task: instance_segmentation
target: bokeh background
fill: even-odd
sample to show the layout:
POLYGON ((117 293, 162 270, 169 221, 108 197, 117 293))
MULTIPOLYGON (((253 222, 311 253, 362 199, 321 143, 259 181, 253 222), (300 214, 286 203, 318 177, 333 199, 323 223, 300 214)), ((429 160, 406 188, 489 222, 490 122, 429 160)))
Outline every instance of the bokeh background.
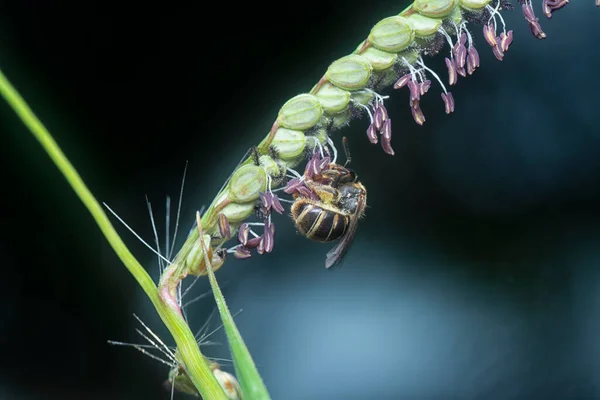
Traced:
MULTIPOLYGON (((274 254, 243 261, 232 259, 217 273, 232 311, 244 311, 235 319, 274 399, 600 399, 600 155, 598 26, 600 13, 591 0, 574 1, 548 21, 541 17, 547 40, 533 39, 519 9, 504 14, 516 40, 502 63, 497 61, 475 27, 482 68, 453 88, 457 112, 446 117, 436 85, 421 103, 428 122, 421 128, 411 120, 407 91, 393 93, 386 105, 393 120, 395 158, 366 141, 366 120, 356 121, 342 133, 350 138, 352 165, 369 191, 369 207, 342 267, 326 271, 323 258, 330 247, 300 238, 286 215, 274 219, 278 230, 274 254)), ((402 10, 403 1, 309 1, 286 4, 173 2, 129 8, 119 2, 25 1, 0 3, 0 66, 44 121, 97 197, 111 206, 146 240, 153 240, 144 195, 149 195, 162 233, 165 195, 177 196, 184 165, 189 161, 179 238, 191 227, 195 211, 211 200, 245 151, 265 135, 281 106, 288 98, 313 86, 331 61, 353 50, 378 20, 402 10)), ((168 368, 130 348, 108 346, 108 339, 142 344, 132 312, 171 343, 148 301, 102 237, 96 225, 37 143, 2 101, 0 108, 0 174, 2 189, 0 257, 0 399, 169 399, 169 393, 162 388, 168 368)), ((188 308, 191 328, 199 328, 215 308, 209 295, 188 308)), ((156 258, 120 225, 125 242, 156 277, 156 258)), ((228 358, 227 344, 206 349, 207 355, 228 358)), ((427 63, 446 78, 442 55, 427 63)), ((207 282, 200 282, 191 298, 208 290, 207 282)), ((227 343, 219 330, 212 339, 227 343)), ((218 327, 216 317, 208 325, 218 327)))

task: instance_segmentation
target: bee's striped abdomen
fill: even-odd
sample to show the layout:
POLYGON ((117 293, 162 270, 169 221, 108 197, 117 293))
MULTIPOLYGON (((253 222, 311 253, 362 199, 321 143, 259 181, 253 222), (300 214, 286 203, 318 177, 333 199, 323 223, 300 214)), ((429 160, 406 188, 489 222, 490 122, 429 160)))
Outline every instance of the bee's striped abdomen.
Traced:
POLYGON ((332 241, 342 237, 346 230, 351 218, 347 215, 341 214, 331 210, 324 209, 307 201, 297 201, 292 208, 292 216, 300 233, 313 240, 324 242, 332 241))

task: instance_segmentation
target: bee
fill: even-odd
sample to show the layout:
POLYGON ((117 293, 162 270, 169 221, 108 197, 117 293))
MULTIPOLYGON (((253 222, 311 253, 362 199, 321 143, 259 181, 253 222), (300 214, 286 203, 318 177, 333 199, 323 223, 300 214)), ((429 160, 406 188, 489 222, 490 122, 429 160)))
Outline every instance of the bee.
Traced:
POLYGON ((310 197, 298 192, 294 193, 294 202, 291 208, 291 215, 299 232, 310 239, 321 242, 328 242, 339 240, 338 244, 326 254, 326 268, 330 268, 341 260, 351 243, 355 235, 358 219, 363 216, 366 205, 367 192, 365 187, 359 182, 356 174, 351 170, 339 164, 329 163, 318 173, 305 180, 305 184, 315 196, 310 197))

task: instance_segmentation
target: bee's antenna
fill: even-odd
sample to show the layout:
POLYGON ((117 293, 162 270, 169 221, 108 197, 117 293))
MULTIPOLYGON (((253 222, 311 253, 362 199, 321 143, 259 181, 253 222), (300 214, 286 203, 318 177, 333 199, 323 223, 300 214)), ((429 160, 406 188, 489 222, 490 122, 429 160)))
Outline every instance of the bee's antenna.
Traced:
POLYGON ((344 136, 342 139, 344 150, 346 158, 346 163, 345 161, 344 167, 348 165, 351 161, 351 156, 347 138, 344 136))

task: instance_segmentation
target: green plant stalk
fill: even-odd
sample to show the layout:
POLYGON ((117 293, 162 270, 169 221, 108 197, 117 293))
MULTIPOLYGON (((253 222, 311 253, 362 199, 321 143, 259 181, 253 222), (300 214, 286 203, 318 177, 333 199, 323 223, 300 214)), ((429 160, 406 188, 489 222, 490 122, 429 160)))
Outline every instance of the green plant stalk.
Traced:
POLYGON ((115 230, 101 206, 87 187, 75 169, 61 150, 49 132, 5 76, 0 69, 0 93, 6 100, 21 120, 40 143, 91 214, 105 237, 117 255, 142 288, 154 306, 161 319, 172 335, 177 345, 178 351, 187 373, 194 385, 205 400, 227 400, 226 396, 218 382, 211 371, 205 358, 201 353, 195 338, 182 316, 168 308, 160 299, 156 286, 146 271, 134 257, 115 230))
MULTIPOLYGON (((245 344, 241 335, 228 308, 215 276, 212 266, 208 257, 208 244, 201 239, 207 272, 212 290, 228 340, 235 367, 236 375, 244 396, 249 399, 256 400, 269 400, 270 396, 266 387, 245 344)), ((202 223, 199 211, 196 216, 198 228, 199 236, 203 238, 202 223)))

